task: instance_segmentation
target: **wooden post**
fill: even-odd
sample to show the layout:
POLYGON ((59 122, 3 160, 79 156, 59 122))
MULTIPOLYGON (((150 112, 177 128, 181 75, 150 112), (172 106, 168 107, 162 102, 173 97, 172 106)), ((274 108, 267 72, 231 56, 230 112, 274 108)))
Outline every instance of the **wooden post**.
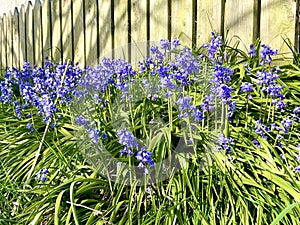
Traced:
POLYGON ((225 34, 228 29, 228 35, 227 39, 229 40, 229 45, 234 45, 238 41, 243 44, 238 47, 245 51, 248 49, 253 40, 253 36, 254 24, 253 25, 254 17, 254 1, 247 1, 232 0, 226 1, 225 8, 225 34))
POLYGON ((7 16, 7 66, 12 67, 13 64, 12 59, 13 61, 12 52, 13 47, 12 44, 12 15, 10 11, 7 16))
POLYGON ((168 39, 168 6, 167 1, 163 2, 159 0, 151 0, 150 3, 150 40, 154 42, 158 42, 162 39, 168 39))
POLYGON ((43 63, 45 59, 45 57, 49 57, 52 58, 51 45, 51 29, 50 10, 50 4, 48 0, 44 0, 42 4, 42 44, 42 48, 43 54, 42 52, 43 58, 43 63))
POLYGON ((25 60, 27 59, 26 46, 26 33, 25 29, 26 25, 25 20, 25 7, 23 4, 20 9, 19 18, 19 32, 20 50, 20 68, 22 68, 25 60))
POLYGON ((27 55, 26 59, 32 66, 35 62, 34 61, 34 46, 33 29, 33 15, 32 6, 30 2, 29 1, 25 15, 26 29, 26 46, 27 52, 26 50, 27 55))
POLYGON ((35 60, 35 64, 39 66, 42 66, 43 57, 42 44, 42 30, 41 11, 41 6, 39 2, 37 1, 36 1, 33 9, 34 25, 34 38, 35 60))
POLYGON ((19 15, 18 10, 19 9, 15 8, 13 16, 13 24, 12 22, 13 28, 13 51, 12 49, 13 55, 13 67, 18 68, 20 68, 20 46, 19 35, 20 37, 19 28, 19 15))
POLYGON ((6 34, 7 28, 6 20, 7 20, 6 14, 4 14, 2 18, 2 64, 5 69, 7 66, 7 38, 6 34))
POLYGON ((62 50, 63 60, 65 61, 69 60, 73 61, 74 60, 73 58, 72 39, 72 21, 71 0, 61 0, 61 5, 62 13, 61 11, 62 23, 62 50))
POLYGON ((52 38, 52 45, 51 43, 52 50, 52 54, 53 60, 58 61, 62 61, 62 54, 61 35, 61 30, 60 11, 60 0, 54 0, 56 1, 51 1, 50 6, 51 4, 51 18, 52 38))
POLYGON ((112 21, 113 23, 112 16, 112 8, 111 1, 103 0, 98 0, 98 14, 99 16, 98 21, 99 45, 98 43, 99 49, 99 57, 103 57, 104 56, 108 57, 112 57, 111 51, 112 49, 112 30, 113 26, 112 21))
POLYGON ((182 44, 187 45, 192 48, 192 41, 193 21, 193 9, 192 11, 193 6, 193 2, 192 0, 188 1, 184 0, 175 0, 177 1, 172 1, 172 12, 171 16, 172 20, 172 36, 171 34, 172 39, 175 37, 179 37, 181 41, 182 44))
POLYGON ((78 62, 81 67, 85 67, 85 47, 84 28, 84 19, 83 15, 84 10, 83 5, 83 0, 75 0, 77 1, 73 1, 73 27, 72 25, 73 34, 74 40, 73 38, 74 62, 78 62))
POLYGON ((98 48, 97 46, 98 42, 97 21, 97 10, 98 4, 97 6, 97 1, 93 0, 85 0, 85 50, 86 48, 85 54, 86 58, 85 59, 87 65, 90 66, 94 66, 98 64, 98 48))
POLYGON ((287 58, 291 56, 290 51, 287 45, 285 44, 283 39, 288 38, 290 39, 291 43, 294 43, 295 21, 296 3, 294 0, 263 0, 261 7, 261 35, 260 35, 262 43, 269 44, 273 49, 278 49, 280 53, 286 54, 287 58))
POLYGON ((222 17, 221 19, 222 9, 222 1, 218 0, 219 1, 211 0, 198 0, 197 3, 197 46, 202 46, 202 44, 209 42, 211 39, 211 33, 212 31, 216 32, 216 34, 220 35, 221 33, 221 23, 222 17))

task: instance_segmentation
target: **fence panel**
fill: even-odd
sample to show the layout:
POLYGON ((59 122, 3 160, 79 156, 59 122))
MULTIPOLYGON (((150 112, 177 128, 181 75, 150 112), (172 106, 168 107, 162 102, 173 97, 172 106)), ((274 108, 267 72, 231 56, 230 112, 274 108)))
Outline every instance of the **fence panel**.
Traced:
MULTIPOLYGON (((42 52, 43 57, 45 57, 49 57, 49 55, 52 59, 51 44, 51 29, 50 10, 50 3, 46 0, 44 0, 42 6, 42 46, 43 54, 42 52)), ((43 59, 44 62, 44 58, 43 59)))
POLYGON ((13 47, 12 51, 13 61, 13 67, 18 68, 20 67, 20 46, 19 35, 20 37, 19 30, 19 19, 18 21, 19 14, 17 9, 15 9, 13 16, 12 24, 13 28, 12 30, 13 32, 13 47))
POLYGON ((5 65, 2 64, 2 55, 3 57, 2 48, 3 48, 2 43, 2 20, 0 17, 0 69, 4 67, 5 65))
POLYGON ((282 53, 290 52, 288 48, 284 43, 283 38, 289 37, 292 43, 294 43, 295 26, 296 4, 295 0, 263 0, 261 7, 261 25, 260 29, 261 29, 260 35, 262 42, 269 45, 274 48, 276 48, 282 53))
POLYGON ((84 3, 85 9, 85 45, 86 53, 85 51, 86 57, 86 64, 92 66, 96 65, 98 62, 98 48, 97 46, 98 42, 97 21, 97 10, 98 4, 97 6, 97 1, 93 0, 85 0, 85 5, 84 3))
POLYGON ((73 19, 72 23, 73 37, 73 42, 74 58, 74 62, 79 62, 79 65, 83 67, 84 65, 85 67, 85 48, 84 29, 84 20, 83 15, 84 17, 83 10, 83 0, 75 0, 77 1, 73 1, 73 19))
POLYGON ((51 1, 50 6, 51 4, 51 15, 52 35, 52 41, 51 46, 52 52, 52 56, 55 61, 61 61, 62 59, 62 54, 61 35, 61 30, 60 11, 60 0, 53 0, 55 1, 51 1))
POLYGON ((204 43, 207 43, 211 38, 211 31, 213 31, 219 34, 221 34, 222 11, 222 1, 208 0, 198 0, 197 3, 197 42, 196 42, 199 47, 204 43))
POLYGON ((7 18, 7 35, 6 33, 7 37, 7 64, 10 68, 11 67, 13 63, 12 62, 13 57, 12 56, 12 47, 13 49, 12 42, 12 16, 11 12, 9 12, 7 18))
POLYGON ((25 7, 26 6, 22 5, 20 10, 19 17, 19 31, 20 51, 20 67, 23 67, 24 61, 24 59, 25 61, 27 56, 26 52, 27 50, 26 41, 26 33, 25 26, 26 28, 25 17, 25 7))
POLYGON ((33 9, 34 27, 34 38, 35 60, 35 64, 39 66, 43 65, 42 64, 43 59, 42 42, 42 23, 41 18, 41 6, 39 2, 37 1, 36 1, 33 9))
POLYGON ((193 9, 193 2, 192 0, 188 1, 184 0, 179 0, 175 1, 172 1, 172 15, 171 13, 172 23, 171 21, 172 27, 171 36, 172 38, 176 37, 180 37, 182 44, 187 44, 185 45, 191 46, 192 42, 193 22, 194 24, 193 17, 194 19, 192 7, 193 9))
POLYGON ((66 60, 73 60, 72 38, 72 21, 71 0, 61 0, 61 7, 62 13, 61 11, 62 23, 62 51, 63 59, 66 60))
POLYGON ((168 25, 169 27, 168 20, 168 6, 167 1, 161 2, 161 0, 151 0, 150 3, 150 40, 156 42, 154 41, 159 41, 162 39, 168 39, 168 25))
POLYGON ((147 55, 147 44, 146 42, 148 38, 149 31, 147 28, 147 0, 133 0, 131 3, 131 29, 130 33, 131 43, 131 62, 135 62, 139 61, 142 57, 147 55))
POLYGON ((25 15, 26 31, 25 31, 27 51, 26 52, 27 56, 26 54, 26 60, 32 64, 36 63, 34 61, 34 39, 33 34, 34 36, 33 29, 33 15, 32 6, 30 2, 27 7, 27 9, 25 15))
POLYGON ((254 18, 253 10, 254 8, 254 1, 245 1, 241 4, 240 0, 232 0, 230 1, 226 1, 225 8, 225 31, 228 30, 228 39, 230 40, 229 44, 233 44, 237 41, 241 41, 242 45, 238 46, 244 50, 248 49, 250 44, 253 42, 254 18))
POLYGON ((103 0, 98 0, 98 10, 99 14, 98 23, 98 29, 99 37, 98 41, 99 49, 99 53, 100 57, 106 56, 108 57, 112 57, 111 51, 112 47, 112 25, 113 27, 112 20, 112 8, 111 1, 103 0))
POLYGON ((128 43, 130 41, 128 37, 129 33, 128 34, 129 29, 128 4, 128 0, 114 0, 114 9, 113 7, 114 13, 114 20, 113 45, 114 49, 113 54, 114 58, 118 59, 119 58, 124 58, 128 59, 129 53, 128 43))
POLYGON ((7 64, 7 44, 6 39, 7 41, 6 33, 7 29, 6 18, 6 14, 4 14, 2 18, 2 23, 3 21, 2 28, 2 43, 3 41, 2 50, 2 65, 5 65, 6 68, 7 64))

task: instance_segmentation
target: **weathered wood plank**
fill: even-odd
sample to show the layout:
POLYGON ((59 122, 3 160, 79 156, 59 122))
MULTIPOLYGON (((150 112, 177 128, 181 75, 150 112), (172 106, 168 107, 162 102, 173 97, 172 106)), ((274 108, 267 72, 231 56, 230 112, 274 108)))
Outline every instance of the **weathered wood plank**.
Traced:
POLYGON ((111 11, 112 9, 111 2, 106 0, 98 0, 98 7, 99 17, 98 21, 99 25, 98 29, 99 37, 99 53, 100 57, 106 56, 108 57, 112 57, 111 51, 112 45, 112 24, 111 11))
POLYGON ((85 51, 86 49, 85 54, 86 58, 85 60, 87 65, 92 66, 97 65, 98 61, 98 49, 97 45, 98 40, 97 23, 97 10, 98 4, 97 6, 97 1, 93 0, 85 0, 85 51))
POLYGON ((131 3, 131 30, 130 34, 131 38, 131 62, 137 62, 141 60, 146 56, 147 56, 147 45, 148 47, 147 40, 147 0, 133 0, 131 3))
POLYGON ((171 13, 172 23, 171 21, 172 27, 171 36, 172 38, 179 37, 181 41, 182 44, 187 45, 191 47, 192 45, 192 41, 193 21, 193 9, 192 11, 193 5, 193 1, 191 0, 188 1, 184 0, 175 0, 177 1, 172 1, 172 15, 171 13))
POLYGON ((41 6, 39 2, 37 1, 36 1, 33 9, 34 27, 34 38, 35 60, 35 64, 39 66, 43 65, 42 64, 43 59, 42 42, 42 31, 41 10, 41 6))
POLYGON ((211 40, 211 32, 213 31, 220 35, 221 33, 221 29, 222 1, 208 0, 197 0, 197 46, 200 46, 199 47, 204 43, 206 43, 211 40))
POLYGON ((61 4, 62 14, 61 12, 62 20, 62 48, 63 60, 65 61, 69 60, 73 61, 73 57, 72 40, 72 17, 71 4, 71 0, 61 0, 61 4))
POLYGON ((52 36, 52 42, 51 46, 52 50, 52 54, 53 60, 57 61, 61 61, 62 59, 62 54, 61 41, 61 37, 60 10, 60 0, 54 0, 56 1, 51 1, 50 6, 51 4, 51 16, 52 36))
POLYGON ((51 25, 50 14, 50 5, 48 1, 46 0, 42 2, 42 49, 43 53, 42 54, 44 58, 43 59, 44 62, 45 57, 49 57, 52 58, 51 45, 51 40, 50 38, 52 34, 50 32, 51 25))
POLYGON ((241 41, 243 44, 238 46, 243 50, 248 50, 249 46, 253 41, 254 13, 253 8, 254 10, 254 1, 246 1, 233 0, 229 1, 226 1, 225 8, 225 33, 228 29, 228 39, 231 41, 228 43, 233 45, 236 41, 241 41))
POLYGON ((129 50, 128 45, 129 41, 128 34, 128 25, 129 27, 128 20, 128 1, 122 0, 114 0, 114 48, 113 50, 114 58, 119 59, 117 58, 129 59, 129 50))
POLYGON ((12 67, 13 62, 12 61, 13 57, 12 56, 12 48, 13 50, 12 41, 12 15, 10 11, 7 16, 7 66, 12 67))
POLYGON ((150 3, 150 40, 154 42, 160 41, 162 39, 168 39, 168 5, 166 0, 163 4, 160 0, 151 0, 150 3))
POLYGON ((25 7, 23 4, 20 9, 19 18, 19 32, 20 50, 20 67, 23 67, 24 61, 24 59, 25 61, 27 56, 26 51, 26 43, 25 26, 26 26, 25 19, 25 7))
POLYGON ((28 4, 25 15, 26 29, 26 47, 27 51, 26 52, 27 56, 26 57, 27 61, 32 65, 36 62, 34 62, 34 46, 33 29, 33 12, 31 3, 28 3, 28 4))
POLYGON ((3 31, 2 24, 2 19, 0 16, 0 69, 3 69, 4 68, 2 62, 2 57, 3 55, 2 50, 3 46, 2 37, 2 29, 3 31))
POLYGON ((293 0, 263 0, 261 7, 261 35, 260 35, 262 43, 268 44, 273 48, 278 49, 280 53, 286 53, 290 52, 289 48, 284 44, 283 38, 289 37, 292 43, 294 43, 295 24, 296 2, 293 0))
POLYGON ((77 1, 73 1, 73 37, 74 37, 73 41, 74 58, 74 62, 78 62, 81 67, 85 66, 85 48, 84 29, 84 21, 83 14, 84 10, 83 5, 83 0, 75 0, 77 1))
POLYGON ((13 56, 13 67, 18 68, 20 68, 20 46, 19 35, 20 37, 19 30, 19 23, 18 19, 19 15, 17 8, 16 8, 13 15, 13 23, 12 21, 13 29, 13 50, 12 48, 13 56))

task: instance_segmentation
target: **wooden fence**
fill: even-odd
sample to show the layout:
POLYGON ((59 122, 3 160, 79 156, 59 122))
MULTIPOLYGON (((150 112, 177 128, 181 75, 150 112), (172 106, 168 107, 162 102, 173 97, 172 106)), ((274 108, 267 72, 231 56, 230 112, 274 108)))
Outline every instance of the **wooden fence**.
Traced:
MULTIPOLYGON (((38 65, 42 64, 45 56, 49 56, 55 60, 70 60, 78 62, 83 66, 96 64, 98 58, 109 53, 112 49, 132 43, 143 42, 148 40, 155 41, 162 39, 171 39, 179 36, 184 43, 190 46, 193 44, 198 46, 210 40, 210 32, 213 30, 222 35, 227 34, 232 43, 240 39, 242 43, 241 47, 245 49, 258 37, 265 43, 286 53, 288 49, 284 44, 283 38, 288 37, 294 45, 297 36, 296 1, 292 0, 54 0, 50 1, 44 0, 41 6, 38 0, 34 6, 30 4, 3 16, 0 19, 0 67, 11 66, 22 67, 24 60, 38 65)), ((126 54, 131 54, 130 48, 126 47, 126 54)))

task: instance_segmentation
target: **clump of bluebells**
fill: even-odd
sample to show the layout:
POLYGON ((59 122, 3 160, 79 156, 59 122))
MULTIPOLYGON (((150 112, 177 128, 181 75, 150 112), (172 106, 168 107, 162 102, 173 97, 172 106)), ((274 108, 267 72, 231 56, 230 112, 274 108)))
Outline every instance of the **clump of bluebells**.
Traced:
POLYGON ((47 179, 47 175, 49 174, 49 170, 47 168, 43 168, 45 169, 39 170, 36 174, 36 179, 40 181, 45 182, 47 179))
POLYGON ((0 99, 4 104, 13 103, 16 116, 20 119, 28 118, 34 115, 28 114, 26 108, 35 108, 37 115, 41 115, 45 123, 50 123, 55 114, 60 113, 59 105, 69 105, 73 99, 73 95, 79 80, 82 74, 83 70, 72 63, 56 63, 52 62, 46 58, 46 60, 43 67, 31 66, 29 62, 25 62, 23 67, 20 71, 14 68, 10 69, 8 68, 4 76, 4 80, 0 82, 0 99), (19 94, 22 98, 18 98, 19 94))

